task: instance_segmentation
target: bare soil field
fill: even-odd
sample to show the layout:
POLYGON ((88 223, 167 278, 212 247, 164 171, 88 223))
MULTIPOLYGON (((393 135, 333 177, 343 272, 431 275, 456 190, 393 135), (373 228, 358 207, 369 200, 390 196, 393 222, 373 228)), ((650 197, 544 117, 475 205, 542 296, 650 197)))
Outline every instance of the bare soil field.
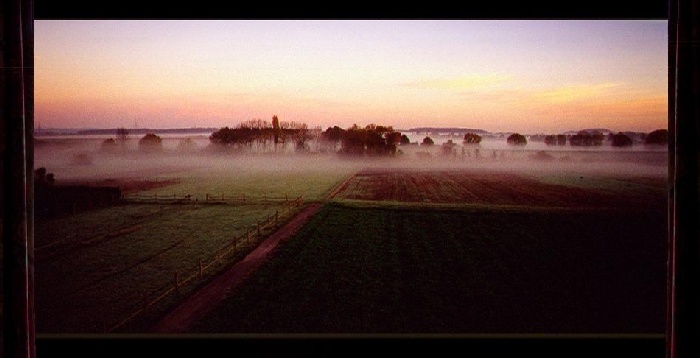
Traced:
POLYGON ((660 202, 666 199, 666 182, 664 178, 623 176, 616 178, 608 177, 569 175, 567 181, 543 180, 532 175, 489 171, 452 170, 430 171, 395 170, 390 172, 379 170, 366 170, 357 174, 340 189, 337 198, 355 200, 386 201, 414 203, 438 203, 500 205, 521 205, 543 207, 626 207, 648 204, 649 200, 660 202))

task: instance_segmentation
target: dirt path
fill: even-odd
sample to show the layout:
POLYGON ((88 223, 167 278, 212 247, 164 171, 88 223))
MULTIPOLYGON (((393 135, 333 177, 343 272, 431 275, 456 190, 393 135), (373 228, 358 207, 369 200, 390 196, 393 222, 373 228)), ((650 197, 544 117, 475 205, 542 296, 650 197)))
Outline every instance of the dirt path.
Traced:
POLYGON ((215 307, 231 294, 245 279, 265 262, 279 243, 287 240, 298 230, 322 207, 323 203, 312 203, 299 213, 287 223, 266 239, 255 249, 243 259, 217 277, 211 282, 188 298, 176 308, 170 312, 151 328, 151 332, 158 333, 181 333, 186 332, 189 325, 196 320, 202 317, 210 310, 215 307))

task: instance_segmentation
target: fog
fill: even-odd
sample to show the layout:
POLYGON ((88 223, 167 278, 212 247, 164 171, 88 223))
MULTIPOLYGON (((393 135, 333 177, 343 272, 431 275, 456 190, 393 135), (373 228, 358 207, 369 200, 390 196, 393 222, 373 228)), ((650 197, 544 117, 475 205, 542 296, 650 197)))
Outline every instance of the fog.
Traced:
POLYGON ((210 144, 207 136, 181 136, 163 136, 162 151, 150 153, 138 149, 138 139, 132 138, 127 141, 124 149, 115 151, 105 151, 101 145, 106 136, 89 136, 41 137, 35 140, 35 168, 44 167, 55 176, 56 182, 80 180, 171 177, 184 176, 192 177, 211 175, 225 176, 230 173, 265 171, 270 172, 289 172, 376 169, 405 170, 469 170, 514 172, 523 174, 564 173, 667 177, 668 154, 666 148, 652 148, 642 145, 636 145, 629 148, 616 148, 608 145, 594 148, 583 148, 567 146, 547 146, 542 143, 529 143, 524 146, 510 146, 503 141, 485 140, 476 145, 455 144, 449 151, 437 141, 432 147, 414 144, 399 146, 395 157, 349 157, 327 151, 322 153, 319 146, 311 143, 309 151, 299 152, 290 147, 280 147, 277 151, 253 152, 218 150, 210 144), (181 145, 184 139, 189 139, 191 145, 184 149, 181 145))

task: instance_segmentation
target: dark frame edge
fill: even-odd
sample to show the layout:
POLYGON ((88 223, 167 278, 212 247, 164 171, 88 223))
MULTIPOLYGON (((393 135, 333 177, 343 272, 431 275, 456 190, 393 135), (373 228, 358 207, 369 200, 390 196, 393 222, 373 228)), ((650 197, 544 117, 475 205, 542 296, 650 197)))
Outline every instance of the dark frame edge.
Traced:
POLYGON ((3 236, 3 303, 2 356, 10 358, 35 357, 34 287, 33 276, 33 94, 34 63, 33 39, 33 0, 2 0, 2 64, 1 68, 2 104, 1 108, 2 124, 0 135, 1 164, 0 195, 3 206, 0 216, 0 224, 3 236))
POLYGON ((700 308, 698 304, 700 300, 700 237, 700 199, 698 169, 700 165, 698 139, 700 135, 700 104, 698 96, 700 92, 700 72, 697 67, 700 62, 700 52, 697 47, 700 42, 700 7, 697 0, 669 0, 669 75, 668 79, 669 91, 669 225, 666 346, 666 357, 671 358, 700 357, 700 308))

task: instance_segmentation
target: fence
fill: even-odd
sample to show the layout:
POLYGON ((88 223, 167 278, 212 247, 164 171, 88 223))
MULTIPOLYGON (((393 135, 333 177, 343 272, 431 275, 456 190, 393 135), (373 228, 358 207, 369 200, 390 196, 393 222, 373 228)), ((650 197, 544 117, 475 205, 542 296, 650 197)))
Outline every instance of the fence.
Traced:
POLYGON ((282 210, 277 210, 273 213, 268 214, 267 219, 257 222, 256 226, 248 230, 243 234, 233 238, 225 245, 219 248, 209 259, 205 260, 199 259, 197 267, 188 274, 181 275, 177 272, 173 272, 173 282, 158 292, 149 294, 145 292, 142 304, 137 309, 115 324, 109 326, 105 323, 102 324, 104 334, 115 331, 145 312, 148 308, 155 305, 171 295, 179 295, 186 286, 191 283, 196 282, 204 277, 204 273, 218 263, 223 263, 225 258, 242 250, 245 244, 255 243, 263 239, 265 230, 277 227, 281 220, 292 216, 292 209, 302 206, 304 202, 303 196, 300 196, 291 201, 287 201, 282 210), (156 297, 151 299, 150 297, 155 295, 156 297))
POLYGON ((248 196, 244 194, 234 195, 230 195, 223 194, 217 195, 206 193, 204 197, 195 196, 190 194, 183 195, 173 194, 142 194, 137 193, 133 194, 122 194, 122 203, 132 203, 136 204, 147 203, 170 203, 174 204, 178 203, 195 204, 252 204, 269 203, 273 204, 286 203, 290 202, 288 194, 283 197, 274 197, 263 195, 262 197, 248 196))

